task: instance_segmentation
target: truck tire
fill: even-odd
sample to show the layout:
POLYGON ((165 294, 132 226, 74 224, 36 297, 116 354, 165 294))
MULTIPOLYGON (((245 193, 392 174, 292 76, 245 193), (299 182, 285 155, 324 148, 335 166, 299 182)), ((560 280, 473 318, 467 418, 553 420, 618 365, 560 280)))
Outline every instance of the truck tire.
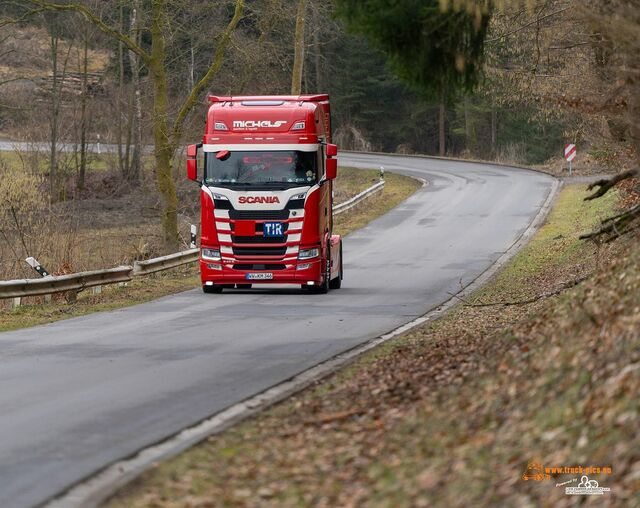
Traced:
POLYGON ((342 241, 340 244, 340 264, 339 275, 335 278, 330 281, 329 286, 330 289, 339 289, 341 288, 341 284, 343 277, 343 270, 342 247, 342 241))
POLYGON ((218 294, 222 293, 223 289, 223 287, 219 285, 203 285, 202 288, 204 293, 209 294, 218 294))
POLYGON ((321 294, 325 294, 329 292, 330 286, 330 275, 331 271, 330 268, 331 264, 330 251, 329 245, 327 248, 328 258, 326 262, 326 267, 322 283, 318 286, 314 286, 314 292, 321 294))
POLYGON ((330 286, 330 282, 328 278, 326 276, 320 286, 314 286, 314 292, 318 293, 319 294, 327 294, 329 290, 330 286))

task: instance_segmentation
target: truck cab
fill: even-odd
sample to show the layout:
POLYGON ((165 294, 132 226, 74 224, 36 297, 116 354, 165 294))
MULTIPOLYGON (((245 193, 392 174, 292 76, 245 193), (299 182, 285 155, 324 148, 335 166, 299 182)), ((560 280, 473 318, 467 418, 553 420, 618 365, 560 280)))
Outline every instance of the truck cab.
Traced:
POLYGON ((341 287, 342 273, 342 238, 332 233, 333 181, 337 175, 337 146, 331 143, 331 119, 328 95, 303 95, 299 96, 255 96, 225 97, 211 96, 202 143, 187 146, 187 176, 200 184, 201 215, 200 262, 201 281, 204 293, 219 293, 225 288, 249 289, 255 284, 292 284, 321 293, 341 287), (198 171, 198 160, 202 161, 202 172, 198 171))

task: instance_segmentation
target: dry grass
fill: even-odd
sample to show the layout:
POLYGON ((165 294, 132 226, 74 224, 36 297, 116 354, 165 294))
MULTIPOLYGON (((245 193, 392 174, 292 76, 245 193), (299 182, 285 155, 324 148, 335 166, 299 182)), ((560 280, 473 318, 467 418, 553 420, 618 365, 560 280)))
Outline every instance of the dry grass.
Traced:
POLYGON ((379 171, 375 170, 365 170, 346 167, 341 167, 338 173, 338 176, 334 183, 333 189, 334 193, 335 205, 347 200, 360 192, 373 185, 379 181, 379 171))
POLYGON ((96 294, 90 289, 80 293, 75 303, 67 303, 62 295, 55 295, 52 302, 46 303, 44 297, 30 297, 27 303, 13 309, 6 308, 0 312, 0 332, 39 325, 100 311, 106 311, 146 302, 167 295, 199 287, 199 275, 195 266, 190 267, 182 267, 141 278, 134 279, 126 284, 103 286, 101 294, 96 294))
POLYGON ((570 474, 540 482, 521 480, 528 461, 539 460, 546 466, 612 466, 614 474, 591 476, 612 491, 596 501, 606 506, 637 506, 640 483, 640 448, 638 392, 640 385, 640 255, 637 236, 595 252, 593 245, 580 242, 576 236, 613 211, 614 197, 588 205, 580 201, 584 188, 565 188, 546 226, 485 289, 468 300, 498 303, 554 291, 564 281, 599 268, 586 282, 555 297, 541 298, 530 305, 458 306, 440 321, 418 328, 365 356, 349 368, 284 403, 197 446, 140 477, 109 502, 109 508, 207 506, 243 507, 350 506, 412 507, 421 506, 572 506, 596 500, 566 495, 555 483, 572 479, 570 474))
MULTIPOLYGON (((337 216, 334 222, 334 229, 337 234, 345 235, 354 230, 362 228, 374 218, 381 216, 389 211, 407 198, 421 187, 422 183, 410 177, 387 172, 385 176, 386 182, 383 191, 377 193, 349 211, 337 216)), ((377 171, 350 170, 358 177, 357 181, 363 188, 355 186, 351 191, 353 195, 370 186, 378 181, 379 175, 377 171)))

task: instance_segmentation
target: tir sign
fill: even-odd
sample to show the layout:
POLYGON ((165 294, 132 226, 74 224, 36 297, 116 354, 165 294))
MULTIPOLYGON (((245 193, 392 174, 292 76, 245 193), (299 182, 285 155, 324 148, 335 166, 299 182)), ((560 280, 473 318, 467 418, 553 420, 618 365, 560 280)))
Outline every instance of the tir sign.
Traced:
POLYGON ((263 226, 263 233, 265 237, 279 237, 284 236, 284 230, 283 223, 279 222, 265 222, 263 226))

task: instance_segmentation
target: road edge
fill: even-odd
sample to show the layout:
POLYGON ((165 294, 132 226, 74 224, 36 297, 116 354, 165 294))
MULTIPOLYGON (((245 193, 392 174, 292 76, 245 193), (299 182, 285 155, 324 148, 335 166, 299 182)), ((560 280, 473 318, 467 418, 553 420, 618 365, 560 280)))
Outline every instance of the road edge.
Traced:
POLYGON ((433 155, 419 154, 409 154, 378 152, 362 152, 350 150, 340 150, 340 153, 355 154, 364 154, 399 157, 418 158, 434 160, 449 161, 476 164, 500 166, 500 167, 513 168, 545 174, 557 179, 561 179, 565 176, 560 177, 541 168, 535 168, 515 163, 510 163, 479 159, 468 159, 457 157, 445 157, 433 155))
POLYGON ((368 351, 409 330, 440 317, 458 302, 457 296, 464 292, 473 292, 488 282, 530 239, 544 223, 562 185, 562 181, 550 174, 553 181, 550 190, 538 212, 528 226, 503 254, 483 272, 443 303, 419 317, 385 334, 369 340, 318 364, 294 376, 181 431, 174 436, 140 450, 131 456, 113 463, 96 473, 78 482, 59 495, 41 505, 46 508, 87 508, 99 506, 120 488, 160 462, 171 458, 208 437, 222 432, 234 424, 251 416, 343 368, 368 351))

